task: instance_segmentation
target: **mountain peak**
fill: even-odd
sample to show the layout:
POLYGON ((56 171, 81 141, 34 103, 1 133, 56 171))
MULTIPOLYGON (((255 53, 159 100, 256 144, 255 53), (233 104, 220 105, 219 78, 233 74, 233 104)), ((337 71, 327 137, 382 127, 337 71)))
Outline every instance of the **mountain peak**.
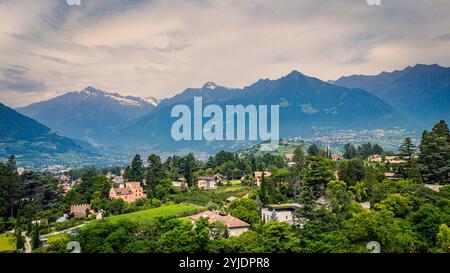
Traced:
POLYGON ((208 89, 213 90, 217 88, 218 87, 219 87, 218 85, 213 82, 209 81, 205 83, 202 87, 202 89, 208 89))
POLYGON ((286 77, 290 78, 294 78, 302 77, 306 76, 297 70, 294 70, 290 72, 286 77))

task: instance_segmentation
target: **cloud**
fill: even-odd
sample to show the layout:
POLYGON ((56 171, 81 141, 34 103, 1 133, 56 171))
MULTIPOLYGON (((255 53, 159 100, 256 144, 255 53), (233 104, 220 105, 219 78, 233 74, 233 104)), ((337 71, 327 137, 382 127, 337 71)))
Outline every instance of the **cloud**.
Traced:
POLYGON ((19 92, 27 93, 28 92, 36 92, 45 90, 46 86, 45 82, 31 78, 26 74, 29 72, 29 68, 19 65, 10 65, 2 70, 1 68, 0 86, 0 90, 14 91, 19 92))
POLYGON ((450 52, 448 48, 450 17, 450 2, 446 0, 409 0, 383 1, 383 6, 370 6, 363 0, 318 1, 314 0, 134 0, 98 0, 82 1, 82 6, 67 6, 64 1, 42 0, 22 0, 18 1, 0 1, 0 53, 0 66, 7 70, 0 70, 0 100, 15 105, 30 103, 91 85, 106 90, 114 90, 126 95, 165 97, 174 95, 188 87, 202 86, 205 81, 220 82, 229 87, 242 87, 263 78, 277 78, 295 69, 305 74, 328 80, 351 74, 372 74, 401 68, 418 63, 437 63, 450 67, 450 52), (32 96, 13 96, 17 90, 35 90, 32 96), (29 70, 14 68, 9 64, 20 64, 29 70))
POLYGON ((437 41, 450 41, 450 33, 446 33, 448 34, 443 34, 435 37, 434 40, 437 41))

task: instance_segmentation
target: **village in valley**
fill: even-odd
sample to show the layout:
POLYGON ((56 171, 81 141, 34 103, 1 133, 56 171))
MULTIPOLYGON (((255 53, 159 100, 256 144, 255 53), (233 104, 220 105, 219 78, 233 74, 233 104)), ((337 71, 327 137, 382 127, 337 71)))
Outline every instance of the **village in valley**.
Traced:
MULTIPOLYGON (((300 143, 298 139, 280 140, 278 151, 269 153, 250 151, 236 153, 222 151, 204 161, 197 160, 193 154, 169 157, 164 160, 152 153, 145 162, 140 155, 136 155, 127 167, 68 169, 54 167, 43 172, 17 168, 13 155, 2 167, 2 172, 21 185, 17 201, 11 203, 5 215, 11 214, 7 223, 2 225, 2 251, 37 252, 67 252, 66 244, 70 241, 79 241, 85 252, 121 252, 125 251, 164 252, 257 252, 261 251, 290 252, 314 252, 318 244, 330 244, 326 251, 334 251, 329 240, 339 240, 339 252, 366 252, 367 235, 352 233, 369 228, 364 225, 365 218, 383 222, 388 225, 412 225, 412 230, 403 246, 399 246, 398 238, 385 244, 386 251, 438 251, 448 243, 437 235, 446 232, 448 216, 444 205, 448 200, 448 173, 427 172, 426 164, 433 164, 426 155, 433 149, 431 137, 420 144, 420 149, 407 137, 397 153, 387 152, 375 144, 367 143, 357 146, 347 143, 343 148, 343 153, 335 153, 329 146, 321 147, 313 143, 300 143), (128 236, 129 244, 118 246, 111 242, 110 233, 99 234, 98 229, 111 229, 112 234, 119 228, 146 231, 150 226, 159 232, 143 236, 129 230, 118 237, 128 236), (421 210, 429 209, 441 214, 430 237, 420 237, 429 234, 413 226, 422 222, 421 210), (268 241, 246 245, 247 240, 260 240, 264 233, 268 241), (175 239, 167 237, 174 232, 188 236, 175 239), (96 235, 98 240, 82 241, 96 235), (278 242, 274 245, 268 242, 275 238, 278 242), (142 247, 135 240, 146 242, 142 247)), ((432 129, 438 132, 447 125, 441 122, 432 129)), ((375 236, 389 236, 381 233, 375 236)), ((439 151, 445 156, 447 151, 439 151)))

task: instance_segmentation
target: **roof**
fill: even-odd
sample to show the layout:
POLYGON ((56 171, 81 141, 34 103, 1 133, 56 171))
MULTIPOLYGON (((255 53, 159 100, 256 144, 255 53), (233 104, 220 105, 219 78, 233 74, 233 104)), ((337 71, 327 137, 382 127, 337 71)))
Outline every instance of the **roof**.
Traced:
POLYGON ((424 184, 425 187, 437 192, 439 192, 441 187, 442 187, 441 185, 437 184, 424 184))
POLYGON ((302 208, 301 207, 301 205, 297 203, 292 203, 288 204, 273 204, 267 205, 268 208, 276 210, 294 209, 302 208))
POLYGON ((139 182, 126 182, 125 185, 126 183, 126 187, 133 188, 131 189, 141 188, 141 183, 139 182))
MULTIPOLYGON (((256 171, 255 173, 254 171, 254 176, 258 178, 263 176, 262 175, 263 172, 256 171)), ((267 171, 264 171, 264 176, 271 176, 271 173, 267 171)))
POLYGON ((213 177, 205 176, 201 176, 196 179, 197 180, 214 180, 214 178, 213 177))
POLYGON ((113 192, 114 190, 117 195, 126 195, 133 194, 133 192, 129 187, 125 187, 123 188, 112 188, 113 192))
POLYGON ((210 211, 206 211, 189 217, 191 220, 196 221, 202 218, 208 218, 209 223, 216 221, 222 222, 227 228, 233 228, 250 227, 250 224, 247 223, 235 217, 228 215, 222 215, 210 211))
POLYGON ((232 202, 232 201, 237 199, 237 197, 233 196, 230 197, 226 199, 226 200, 230 202, 232 202))

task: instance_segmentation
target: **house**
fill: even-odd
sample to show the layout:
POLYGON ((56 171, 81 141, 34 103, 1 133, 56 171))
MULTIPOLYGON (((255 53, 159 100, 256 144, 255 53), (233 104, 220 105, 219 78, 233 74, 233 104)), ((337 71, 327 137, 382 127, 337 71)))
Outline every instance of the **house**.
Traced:
POLYGON ((261 210, 261 216, 263 221, 266 222, 273 220, 280 222, 286 222, 290 224, 294 224, 294 211, 302 206, 296 203, 292 203, 290 204, 275 204, 269 205, 261 210))
POLYGON ((392 180, 396 180, 399 179, 395 173, 389 172, 385 172, 387 173, 384 173, 385 178, 392 180))
POLYGON ((26 170, 22 167, 18 167, 17 169, 17 173, 20 177, 25 171, 26 170))
POLYGON ((436 192, 439 192, 442 186, 438 184, 424 184, 424 188, 425 187, 432 190, 436 192))
POLYGON ((120 198, 126 202, 131 203, 136 201, 137 200, 145 197, 143 190, 143 189, 140 182, 126 182, 124 186, 125 187, 115 188, 111 188, 109 193, 109 197, 111 200, 118 199, 120 198))
POLYGON ((203 189, 216 189, 217 187, 217 183, 218 181, 213 177, 205 176, 201 176, 197 178, 196 181, 198 188, 203 189))
POLYGON ((386 156, 385 159, 386 163, 388 163, 392 165, 398 165, 406 163, 406 161, 402 159, 397 156, 386 156))
POLYGON ((362 209, 366 210, 370 210, 371 206, 371 203, 369 202, 360 202, 359 204, 361 205, 362 209))
POLYGON ((369 162, 382 162, 383 160, 381 156, 377 154, 376 154, 369 156, 368 159, 369 162))
POLYGON ((187 185, 187 180, 183 177, 182 177, 177 180, 178 181, 173 181, 172 184, 173 187, 178 188, 186 187, 187 185))
POLYGON ((111 179, 113 180, 111 180, 115 187, 121 188, 124 187, 125 180, 124 179, 122 176, 116 176, 111 179))
POLYGON ((219 173, 217 173, 212 176, 212 177, 217 183, 221 181, 223 178, 224 180, 224 176, 219 173))
POLYGON ((333 154, 331 157, 332 161, 338 161, 342 159, 342 157, 336 154, 333 154))
POLYGON ((227 229, 230 237, 235 237, 239 236, 248 230, 251 225, 237 218, 232 216, 213 212, 209 211, 204 212, 200 213, 189 217, 194 224, 197 221, 202 218, 207 218, 209 223, 217 221, 223 223, 227 229))
POLYGON ((263 171, 265 172, 254 172, 254 176, 256 180, 256 185, 259 186, 260 186, 260 181, 262 177, 263 173, 265 177, 267 177, 271 176, 271 173, 267 171, 263 171))
POLYGON ((67 214, 63 214, 61 217, 56 220, 56 223, 62 223, 66 221, 69 217, 69 215, 67 214))
POLYGON ((87 217, 91 208, 92 207, 88 204, 81 204, 79 205, 72 205, 70 208, 70 214, 74 216, 73 217, 78 219, 87 217))

